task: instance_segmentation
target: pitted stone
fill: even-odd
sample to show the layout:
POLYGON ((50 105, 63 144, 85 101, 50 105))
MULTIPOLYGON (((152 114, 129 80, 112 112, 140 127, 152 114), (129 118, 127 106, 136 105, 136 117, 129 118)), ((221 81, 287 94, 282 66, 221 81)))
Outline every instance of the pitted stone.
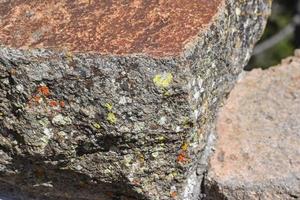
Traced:
POLYGON ((268 0, 240 1, 233 0, 125 1, 84 0, 78 1, 60 1, 6 0, 0 2, 0 180, 0 194, 17 198, 34 199, 96 199, 111 200, 116 199, 183 200, 197 200, 201 194, 201 184, 206 167, 205 150, 209 136, 213 129, 216 112, 220 104, 232 88, 238 75, 250 57, 253 45, 260 38, 272 3, 268 0))

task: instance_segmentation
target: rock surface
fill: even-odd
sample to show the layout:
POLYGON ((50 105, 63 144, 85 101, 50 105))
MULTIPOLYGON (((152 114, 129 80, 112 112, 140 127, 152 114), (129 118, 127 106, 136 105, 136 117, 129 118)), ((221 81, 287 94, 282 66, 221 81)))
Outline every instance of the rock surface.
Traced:
POLYGON ((271 0, 238 1, 234 0, 198 0, 158 1, 144 1, 140 0, 128 1, 65 0, 55 1, 18 0, 8 1, 0 1, 0 97, 0 194, 15 199, 95 199, 100 200, 127 199, 145 199, 154 200, 179 199, 194 200, 201 196, 201 184, 206 166, 206 146, 213 128, 216 112, 220 103, 232 88, 238 75, 250 57, 253 45, 260 37, 270 10, 271 0))
POLYGON ((297 52, 298 57, 289 58, 283 61, 281 65, 264 71, 260 70, 254 70, 248 73, 238 83, 231 93, 226 104, 222 109, 219 115, 217 126, 218 139, 215 148, 215 152, 210 161, 211 166, 205 184, 208 195, 207 199, 250 200, 265 200, 300 199, 300 55, 298 50, 297 52))
POLYGON ((50 0, 42 2, 40 1, 32 1, 15 0, 2 3, 0 9, 1 23, 0 39, 4 44, 15 47, 32 47, 47 48, 52 47, 61 50, 65 48, 72 51, 91 52, 100 52, 103 54, 142 54, 144 53, 159 56, 176 55, 181 53, 187 43, 198 34, 200 30, 210 23, 218 12, 218 8, 224 6, 224 0, 192 0, 188 1, 184 0, 172 1, 163 0, 161 1, 145 1, 137 0, 129 1, 125 0, 101 1, 90 0, 72 1, 66 1, 50 0))

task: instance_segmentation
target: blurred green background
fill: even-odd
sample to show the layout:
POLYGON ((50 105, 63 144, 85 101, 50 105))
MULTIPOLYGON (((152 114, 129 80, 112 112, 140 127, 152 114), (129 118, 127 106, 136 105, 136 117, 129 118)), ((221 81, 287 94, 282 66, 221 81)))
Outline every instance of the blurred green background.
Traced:
POLYGON ((270 18, 265 32, 262 38, 255 48, 253 55, 249 63, 245 69, 250 70, 254 68, 261 68, 265 69, 280 63, 283 58, 293 55, 295 49, 300 47, 300 31, 299 33, 300 21, 299 17, 300 11, 300 0, 274 0, 273 3, 272 14, 270 18))

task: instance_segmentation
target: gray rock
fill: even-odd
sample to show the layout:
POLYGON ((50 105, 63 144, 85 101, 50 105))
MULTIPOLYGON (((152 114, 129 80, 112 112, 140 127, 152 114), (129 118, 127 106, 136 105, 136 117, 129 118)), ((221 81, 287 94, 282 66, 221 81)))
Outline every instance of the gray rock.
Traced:
POLYGON ((144 1, 124 2, 115 1, 110 5, 104 5, 90 1, 83 3, 64 1, 55 4, 51 0, 48 5, 31 1, 0 1, 0 26, 6 27, 0 31, 0 114, 0 193, 13 199, 139 199, 159 200, 174 199, 197 200, 201 194, 201 185, 206 165, 206 147, 213 128, 216 112, 220 104, 232 88, 238 75, 249 59, 254 43, 260 38, 270 11, 271 0, 238 1, 234 0, 194 1, 175 1, 173 6, 150 2, 146 6, 144 1), (103 24, 95 27, 97 16, 103 24), (98 31, 97 34, 90 34, 90 30, 98 31), (128 25, 128 19, 132 19, 132 26, 128 25), (138 9, 142 6, 143 13, 138 9))
POLYGON ((300 56, 297 52, 298 57, 292 57, 285 60, 281 65, 264 71, 260 70, 254 70, 246 74, 238 83, 230 95, 228 100, 219 115, 217 128, 218 138, 216 144, 214 153, 210 160, 210 169, 205 181, 205 188, 207 195, 206 199, 251 200, 265 200, 300 199, 300 101, 300 56))

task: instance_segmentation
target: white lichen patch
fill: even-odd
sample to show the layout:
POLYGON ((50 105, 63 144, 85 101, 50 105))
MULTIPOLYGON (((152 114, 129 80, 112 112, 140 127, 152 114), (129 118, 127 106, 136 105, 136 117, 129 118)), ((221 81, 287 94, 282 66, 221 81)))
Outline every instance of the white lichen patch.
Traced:
POLYGON ((44 128, 43 132, 47 139, 48 138, 49 139, 53 137, 53 134, 52 129, 46 128, 44 128))
POLYGON ((241 9, 237 7, 235 10, 236 15, 239 16, 241 15, 241 9))
POLYGON ((151 154, 153 158, 157 158, 159 156, 159 152, 154 152, 151 154))
POLYGON ((33 185, 33 187, 44 187, 53 188, 53 186, 52 182, 44 182, 46 183, 42 183, 33 185))
POLYGON ((75 167, 74 165, 74 169, 78 171, 80 171, 84 168, 80 165, 76 165, 75 167))
POLYGON ((19 84, 19 85, 16 86, 16 89, 20 92, 24 92, 24 86, 19 84))
POLYGON ((119 101, 120 106, 121 105, 125 105, 127 102, 126 97, 124 96, 122 96, 119 101))
POLYGON ((177 126, 175 131, 178 132, 182 131, 183 129, 179 126, 177 126))
POLYGON ((41 142, 38 143, 40 148, 42 149, 46 149, 44 148, 46 147, 53 136, 54 135, 52 131, 52 129, 46 128, 44 128, 42 138, 41 136, 39 141, 41 142))
POLYGON ((58 115, 56 115, 52 120, 52 124, 56 126, 61 126, 68 125, 72 124, 72 119, 70 117, 64 116, 60 114, 58 115))
POLYGON ((198 78, 198 87, 201 88, 202 88, 203 84, 203 80, 204 79, 198 78))
POLYGON ((197 91, 194 95, 194 99, 196 100, 199 99, 201 93, 199 92, 201 91, 197 91))
POLYGON ((193 116, 195 120, 197 120, 200 114, 199 110, 194 110, 194 116, 193 116))
POLYGON ((167 121, 167 118, 164 116, 163 116, 159 119, 158 123, 161 125, 165 125, 167 121))
POLYGON ((134 123, 134 126, 133 131, 136 132, 144 130, 145 126, 145 123, 143 122, 136 122, 138 123, 134 123))
POLYGON ((48 127, 49 123, 50 125, 50 120, 49 122, 48 118, 43 118, 37 122, 43 127, 48 127))

